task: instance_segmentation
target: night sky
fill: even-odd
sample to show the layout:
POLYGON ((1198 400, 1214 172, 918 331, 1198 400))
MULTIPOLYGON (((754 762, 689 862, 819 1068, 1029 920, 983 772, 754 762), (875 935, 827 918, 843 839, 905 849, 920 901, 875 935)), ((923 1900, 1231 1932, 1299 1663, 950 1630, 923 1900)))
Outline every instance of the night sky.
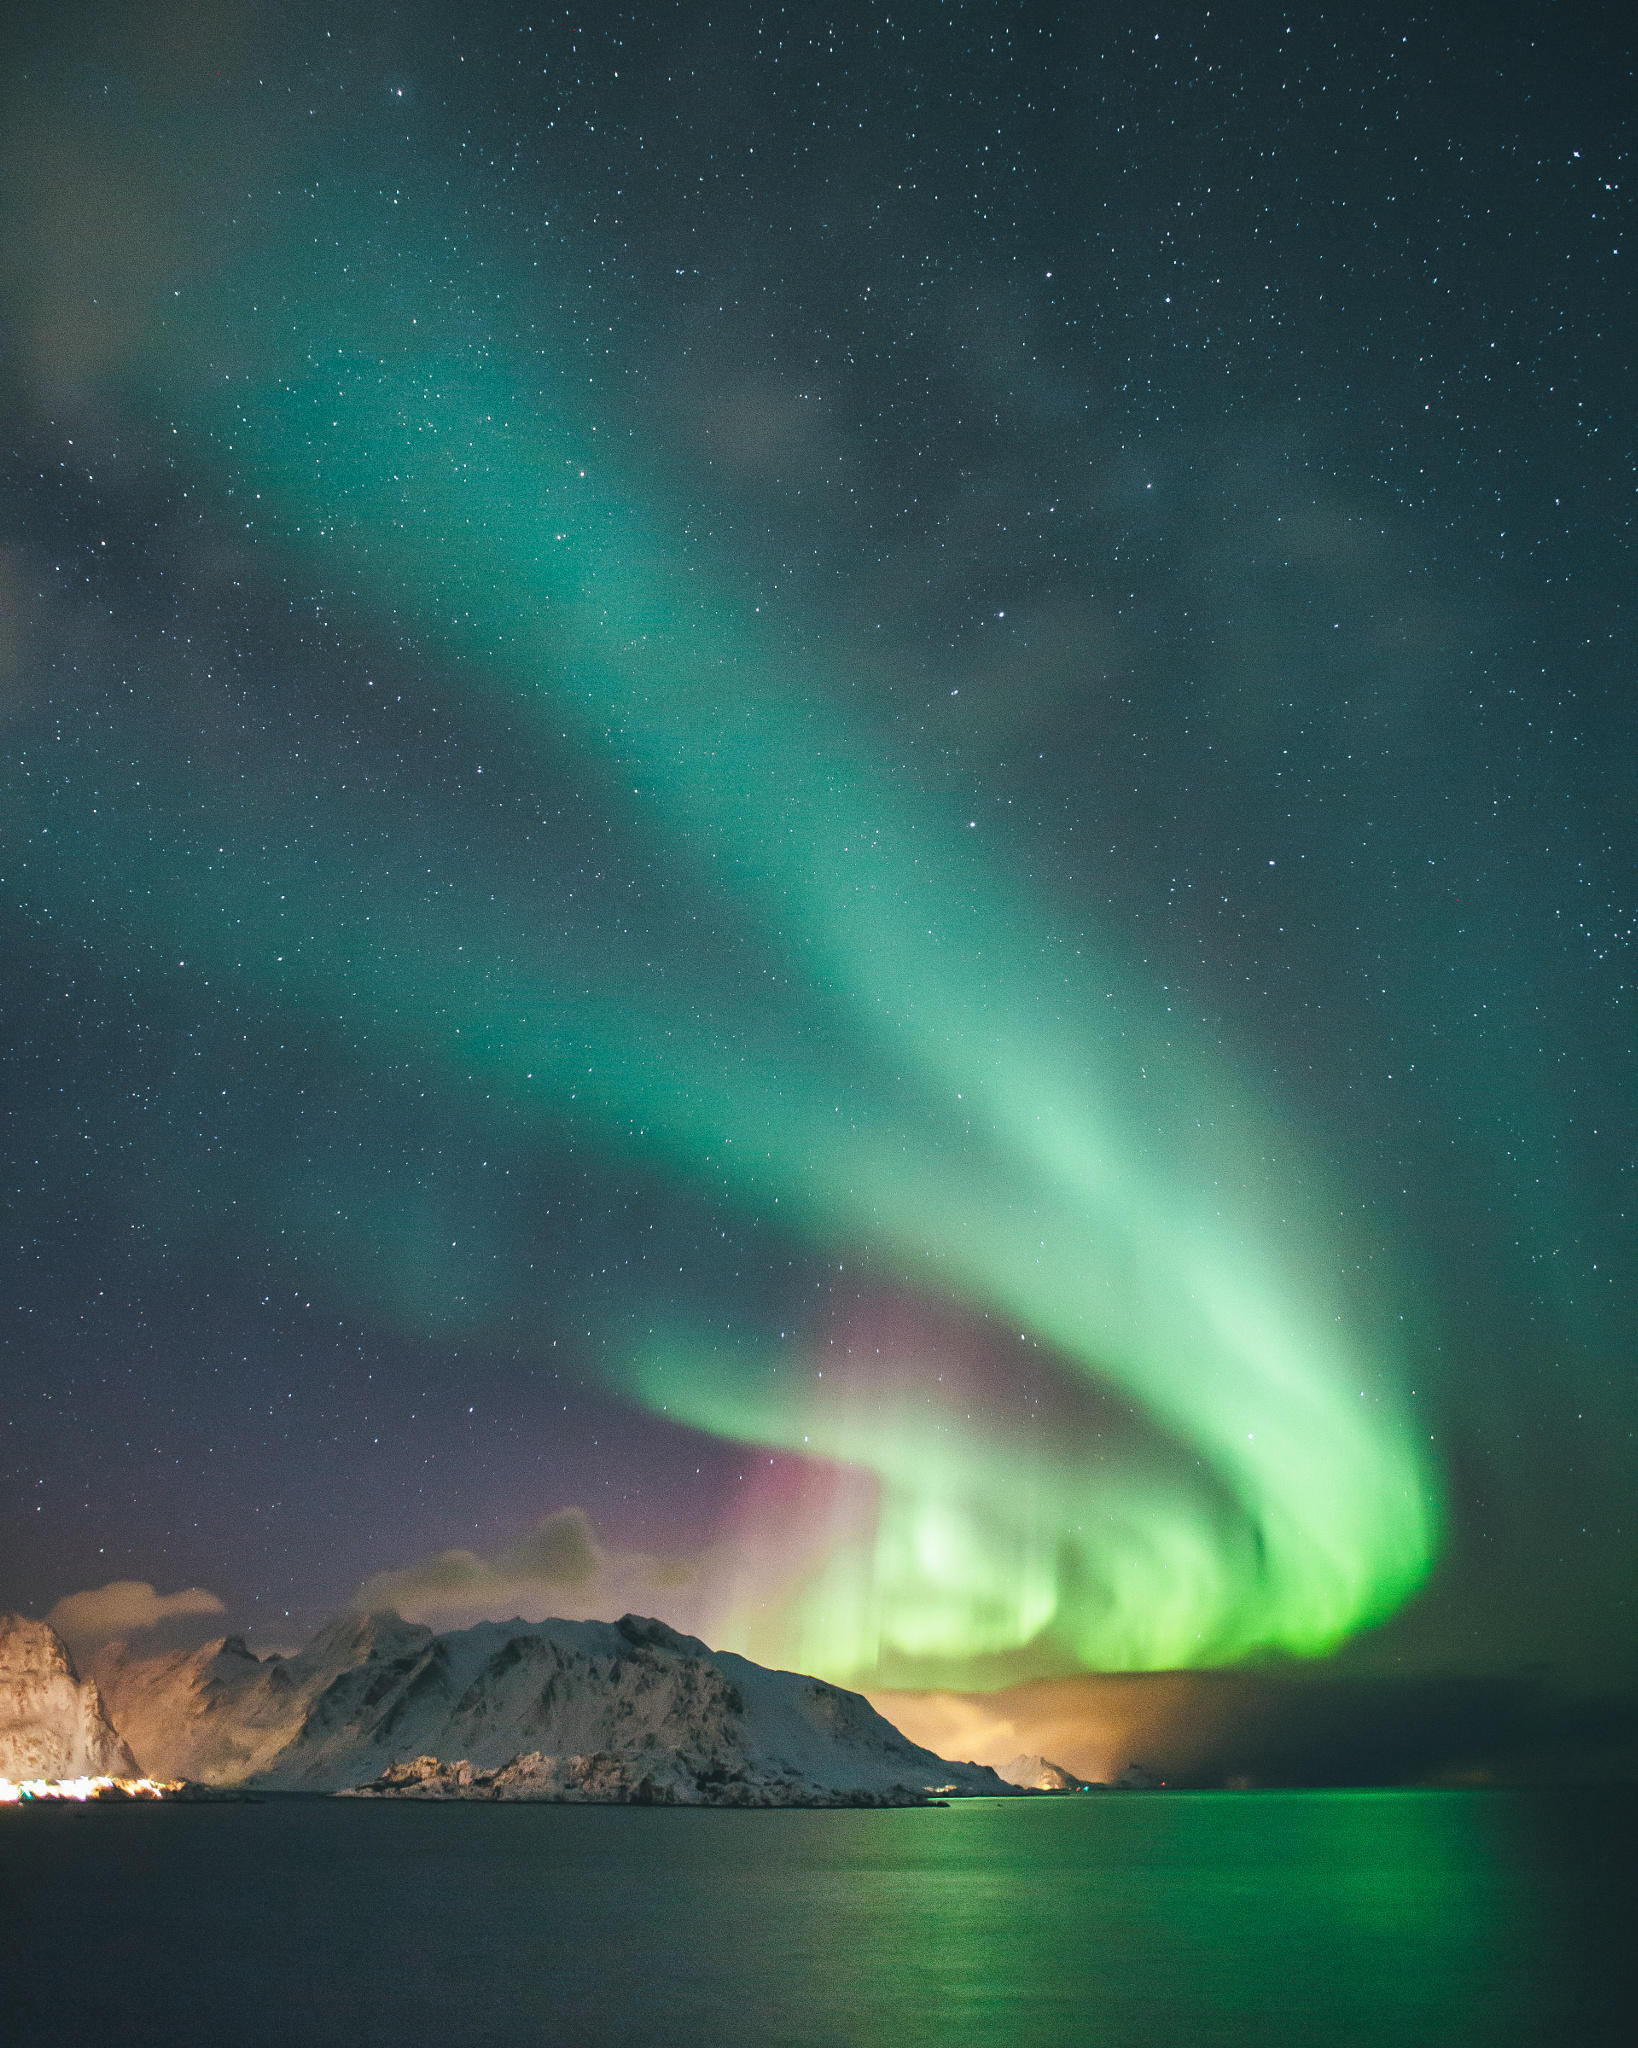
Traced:
POLYGON ((693 5, 36 8, 0 61, 5 283, 0 505, 5 1261, 0 1334, 0 1604, 34 1612, 117 1581, 107 1625, 233 1629, 284 1647, 352 1600, 428 1618, 654 1611, 725 1646, 863 1686, 982 1690, 1090 1673, 1288 1667, 1443 1684, 1539 1675, 1584 1694, 1636 1683, 1633 966, 1635 891, 1630 53, 1614 9, 1339 10, 916 4, 840 10, 693 5))

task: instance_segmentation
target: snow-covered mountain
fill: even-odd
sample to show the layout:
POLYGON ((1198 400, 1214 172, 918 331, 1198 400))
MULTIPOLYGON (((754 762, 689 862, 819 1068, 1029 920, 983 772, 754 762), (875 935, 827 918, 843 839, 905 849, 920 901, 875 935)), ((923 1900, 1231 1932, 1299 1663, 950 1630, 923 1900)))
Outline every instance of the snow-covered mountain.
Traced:
POLYGON ((311 1714, 324 1715, 330 1690, 367 1672, 367 1684, 390 1684, 393 1673, 412 1664, 433 1640, 431 1630, 390 1615, 343 1616, 329 1623, 297 1655, 257 1658, 236 1635, 214 1641, 195 1650, 142 1659, 118 1642, 100 1652, 93 1664, 111 1716, 145 1768, 157 1776, 186 1778, 209 1785, 237 1785, 271 1768, 284 1750, 301 1737, 311 1714))
POLYGON ((487 1623, 442 1635, 389 1614, 341 1617, 294 1656, 257 1659, 234 1637, 186 1655, 140 1661, 117 1645, 98 1665, 112 1715, 148 1770, 211 1784, 322 1790, 367 1790, 377 1796, 528 1798, 721 1804, 899 1803, 940 1791, 998 1794, 1013 1790, 987 1767, 949 1762, 910 1742, 858 1695, 801 1674, 771 1671, 648 1619, 487 1623))
POLYGON ((13 1615, 0 1615, 0 1776, 14 1780, 137 1775, 131 1754, 108 1721, 96 1683, 81 1679, 64 1644, 48 1624, 13 1615))
POLYGON ((999 1768, 998 1774, 1010 1784, 1023 1789, 1056 1792, 1079 1790, 1083 1781, 1063 1768, 1039 1755, 1021 1754, 999 1768))

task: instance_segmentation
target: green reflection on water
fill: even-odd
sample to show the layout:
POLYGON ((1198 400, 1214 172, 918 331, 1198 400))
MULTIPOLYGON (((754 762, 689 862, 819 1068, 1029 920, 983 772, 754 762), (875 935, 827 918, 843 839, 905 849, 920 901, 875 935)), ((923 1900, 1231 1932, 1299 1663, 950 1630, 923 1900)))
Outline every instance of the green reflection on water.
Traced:
POLYGON ((836 2015, 850 2041, 1051 2044, 1342 2043, 1442 2044, 1536 2040, 1540 1984, 1551 1968, 1527 1875, 1505 1868, 1496 1803, 1471 1795, 1341 1794, 1115 1796, 1012 1808, 956 1806, 934 1826, 914 1815, 878 1833, 872 1867, 837 1870, 809 1955, 815 1999, 836 2003, 838 1973, 892 1993, 836 2015))

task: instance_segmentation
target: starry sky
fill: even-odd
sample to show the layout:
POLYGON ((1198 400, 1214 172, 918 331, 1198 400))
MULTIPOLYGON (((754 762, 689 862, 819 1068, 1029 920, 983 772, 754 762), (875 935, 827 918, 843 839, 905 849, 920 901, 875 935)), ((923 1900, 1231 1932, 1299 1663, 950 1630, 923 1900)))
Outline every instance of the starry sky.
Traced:
POLYGON ((756 1656, 862 1686, 984 1694, 1108 1673, 1302 1668, 1430 1683, 1541 1674, 1584 1694, 1635 1684, 1632 509, 1629 46, 1603 10, 1402 11, 931 4, 834 10, 729 5, 44 8, 11 29, 0 118, 6 237, 0 499, 5 1241, 0 1602, 38 1613, 98 1588, 124 1627, 235 1626, 281 1646, 358 1599, 435 1620, 642 1608, 756 1656))

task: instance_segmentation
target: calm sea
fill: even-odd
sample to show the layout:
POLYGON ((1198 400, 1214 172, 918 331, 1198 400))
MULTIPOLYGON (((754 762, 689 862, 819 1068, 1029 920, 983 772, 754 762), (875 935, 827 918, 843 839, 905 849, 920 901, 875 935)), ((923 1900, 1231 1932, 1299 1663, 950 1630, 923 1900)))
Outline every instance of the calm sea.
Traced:
POLYGON ((0 1812, 0 2037, 9 2043, 371 2047, 375 2044, 667 2044, 824 2044, 824 2048, 1055 2044, 1124 2048, 1327 2048, 1327 2044, 1564 2048, 1638 2038, 1617 1974, 1637 1943, 1638 1794, 1558 1793, 1138 1794, 974 1803, 899 1812, 750 1812, 306 1802, 0 1812))

